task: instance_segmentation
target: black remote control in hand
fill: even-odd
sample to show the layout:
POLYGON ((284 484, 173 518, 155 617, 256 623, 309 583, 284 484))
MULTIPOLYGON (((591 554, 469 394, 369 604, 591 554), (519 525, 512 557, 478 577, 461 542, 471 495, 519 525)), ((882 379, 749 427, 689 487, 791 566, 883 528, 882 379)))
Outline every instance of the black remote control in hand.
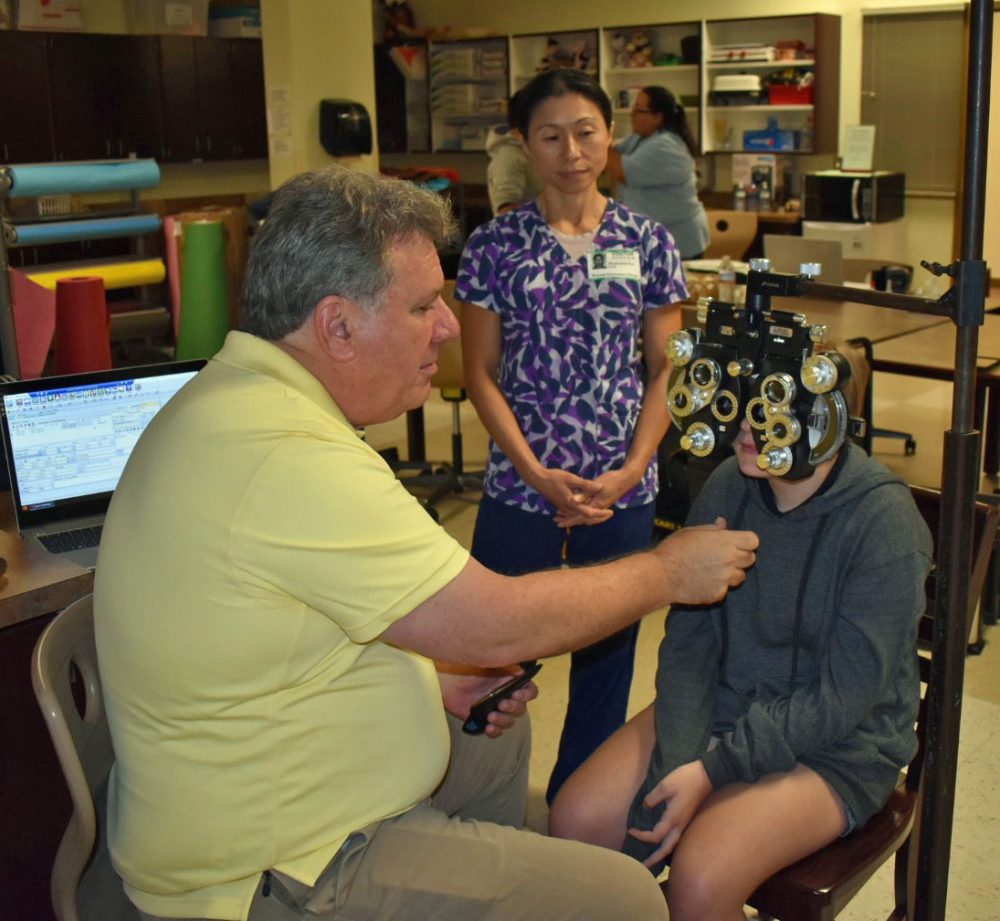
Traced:
POLYGON ((488 725, 488 714, 497 709, 500 701, 509 698, 513 692, 527 684, 542 667, 541 663, 536 662, 522 663, 524 672, 503 683, 476 702, 470 709, 470 715, 463 725, 463 731, 474 735, 483 733, 488 725))

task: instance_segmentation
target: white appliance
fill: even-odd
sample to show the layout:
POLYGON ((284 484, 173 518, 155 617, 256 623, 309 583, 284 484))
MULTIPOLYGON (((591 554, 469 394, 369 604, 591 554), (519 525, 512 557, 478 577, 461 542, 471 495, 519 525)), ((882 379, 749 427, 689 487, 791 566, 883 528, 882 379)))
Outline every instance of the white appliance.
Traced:
POLYGON ((853 223, 802 221, 802 236, 808 238, 841 241, 844 259, 876 259, 907 264, 906 218, 897 220, 877 223, 853 223))

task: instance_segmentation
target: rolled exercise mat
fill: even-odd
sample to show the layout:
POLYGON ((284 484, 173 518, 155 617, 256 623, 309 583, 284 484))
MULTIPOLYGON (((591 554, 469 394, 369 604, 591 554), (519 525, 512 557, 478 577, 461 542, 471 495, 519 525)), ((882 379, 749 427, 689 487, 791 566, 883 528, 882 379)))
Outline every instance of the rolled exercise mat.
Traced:
POLYGON ((12 185, 7 195, 12 198, 57 194, 97 192, 149 188, 158 185, 160 178, 160 171, 155 159, 111 162, 88 162, 15 166, 8 167, 12 185))
POLYGON ((104 238, 116 238, 143 234, 158 231, 161 225, 161 219, 156 215, 131 215, 110 218, 52 222, 19 226, 13 225, 14 237, 13 246, 20 246, 66 242, 104 238))
POLYGON ((167 278, 170 297, 170 311, 175 342, 179 331, 180 309, 180 277, 179 240, 180 228, 175 217, 170 214, 163 217, 164 241, 164 253, 167 272, 167 278))
POLYGON ((56 285, 55 368, 57 375, 109 369, 111 365, 108 313, 103 279, 95 276, 61 278, 56 285))
POLYGON ((34 283, 21 270, 9 269, 11 288, 14 326, 20 378, 27 379, 42 376, 54 334, 56 309, 54 292, 34 283))
POLYGON ((177 360, 196 358, 211 358, 221 347, 229 329, 227 296, 224 229, 221 220, 188 222, 183 225, 183 253, 181 265, 181 312, 176 354, 177 360))
POLYGON ((106 290, 161 283, 166 276, 166 269, 161 259, 142 259, 141 260, 96 262, 58 267, 40 268, 26 273, 33 282, 54 291, 57 283, 60 279, 83 275, 98 276, 102 278, 106 290))
MULTIPOLYGON (((249 233, 247 209, 243 206, 237 207, 215 207, 183 212, 173 215, 173 219, 178 225, 194 221, 221 220, 224 225, 229 312, 229 320, 231 328, 238 328, 240 321, 239 301, 244 279, 248 253, 248 239, 249 233)), ((183 242, 180 236, 176 236, 174 241, 178 251, 178 263, 183 266, 183 242)), ((180 226, 175 231, 180 234, 180 226)))

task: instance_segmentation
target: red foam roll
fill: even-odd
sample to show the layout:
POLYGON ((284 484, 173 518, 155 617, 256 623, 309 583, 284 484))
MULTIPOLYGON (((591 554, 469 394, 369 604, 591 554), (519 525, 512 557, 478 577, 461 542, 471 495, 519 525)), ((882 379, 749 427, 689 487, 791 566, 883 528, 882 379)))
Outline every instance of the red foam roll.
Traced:
POLYGON ((56 282, 55 373, 62 374, 110 369, 111 365, 108 312, 103 278, 85 276, 60 279, 56 282))

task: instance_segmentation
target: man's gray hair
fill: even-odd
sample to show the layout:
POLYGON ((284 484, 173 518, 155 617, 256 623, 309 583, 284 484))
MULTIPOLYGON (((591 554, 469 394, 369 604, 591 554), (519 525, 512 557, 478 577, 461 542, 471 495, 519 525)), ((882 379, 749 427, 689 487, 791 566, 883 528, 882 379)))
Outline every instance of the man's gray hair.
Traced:
POLYGON ((337 165, 299 175, 284 183, 275 194, 266 219, 252 242, 242 294, 241 326, 244 331, 268 340, 278 340, 302 326, 322 297, 339 294, 375 312, 393 279, 389 255, 392 244, 415 236, 428 238, 438 249, 455 236, 456 226, 447 200, 408 181, 372 176, 337 165))

